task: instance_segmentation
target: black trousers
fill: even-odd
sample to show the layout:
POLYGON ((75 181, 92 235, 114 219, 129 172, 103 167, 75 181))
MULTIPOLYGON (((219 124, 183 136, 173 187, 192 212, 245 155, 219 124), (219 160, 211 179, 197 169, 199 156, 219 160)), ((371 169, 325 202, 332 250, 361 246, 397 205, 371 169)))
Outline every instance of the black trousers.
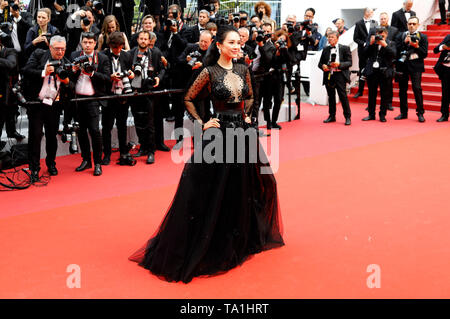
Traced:
POLYGON ((441 110, 442 116, 449 117, 450 96, 450 68, 448 67, 443 67, 446 69, 443 75, 440 77, 442 85, 442 91, 441 110))
POLYGON ((400 109, 402 115, 408 115, 408 99, 407 95, 409 78, 411 79, 412 87, 416 103, 416 110, 417 114, 424 114, 423 98, 422 87, 421 88, 422 72, 408 73, 406 70, 399 79, 399 85, 400 109))
POLYGON ((40 104, 31 106, 27 109, 28 123, 28 151, 29 167, 31 171, 39 171, 40 169, 41 141, 43 136, 43 127, 45 131, 46 149, 46 163, 47 167, 55 165, 55 161, 58 143, 57 142, 57 133, 59 125, 61 112, 61 106, 58 101, 51 106, 44 104, 40 104))
POLYGON ((252 111, 252 117, 256 117, 258 120, 258 114, 262 102, 263 104, 263 109, 265 122, 270 123, 270 115, 268 118, 266 114, 270 114, 270 110, 272 107, 272 102, 271 75, 263 77, 255 77, 255 87, 253 88, 254 98, 254 103, 252 111))
POLYGON ((1 102, 0 100, 0 136, 1 138, 3 128, 5 125, 5 129, 8 137, 11 137, 16 131, 16 117, 18 110, 18 109, 17 105, 5 105, 2 100, 1 102))
POLYGON ((91 162, 91 145, 88 134, 90 135, 92 143, 92 156, 95 164, 101 164, 102 146, 102 138, 100 128, 100 103, 97 101, 91 101, 87 102, 78 102, 77 105, 76 117, 80 127, 78 137, 81 151, 81 155, 84 161, 91 162))
POLYGON ((121 155, 128 153, 127 140, 127 124, 128 112, 129 106, 128 101, 119 99, 109 100, 107 107, 102 108, 102 130, 103 148, 103 152, 105 157, 110 157, 112 152, 111 141, 111 131, 115 122, 116 123, 119 145, 119 150, 121 155))
POLYGON ((346 81, 344 77, 341 72, 336 72, 331 76, 331 80, 326 83, 326 88, 329 99, 329 115, 335 118, 336 114, 336 91, 338 95, 342 105, 344 117, 347 118, 351 118, 351 111, 349 102, 346 91, 346 81))
MULTIPOLYGON (((439 0, 439 8, 442 22, 445 22, 447 18, 446 17, 445 0, 439 0)), ((448 1, 448 9, 446 10, 450 11, 450 1, 448 1)))
MULTIPOLYGON (((281 73, 276 72, 273 74, 272 81, 272 85, 273 107, 271 123, 276 123, 277 121, 284 95, 284 91, 285 85, 283 82, 281 73)), ((267 117, 270 122, 270 113, 267 113, 267 117)), ((266 109, 263 110, 266 112, 266 109)), ((265 112, 265 116, 266 118, 266 114, 265 112)))
POLYGON ((146 151, 153 153, 155 152, 155 136, 154 113, 154 104, 152 99, 146 96, 141 96, 129 100, 131 107, 131 109, 134 119, 136 134, 137 134, 141 150, 146 151))
POLYGON ((368 99, 369 99, 368 107, 369 115, 373 117, 375 116, 376 105, 376 101, 378 92, 378 88, 380 88, 380 94, 381 98, 380 107, 380 115, 386 116, 388 103, 390 103, 391 95, 390 91, 392 87, 392 78, 386 78, 386 76, 380 72, 376 72, 367 77, 368 88, 369 90, 369 95, 368 99))
POLYGON ((152 97, 153 101, 154 109, 154 117, 155 139, 155 143, 159 145, 163 144, 164 142, 164 119, 166 110, 164 109, 165 105, 162 101, 160 97, 156 96, 152 97))

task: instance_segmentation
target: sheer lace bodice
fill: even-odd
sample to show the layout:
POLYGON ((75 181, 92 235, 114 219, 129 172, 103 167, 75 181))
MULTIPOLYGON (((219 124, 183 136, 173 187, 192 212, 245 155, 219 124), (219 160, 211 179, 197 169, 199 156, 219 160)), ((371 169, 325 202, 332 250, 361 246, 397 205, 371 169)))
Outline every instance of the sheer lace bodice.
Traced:
POLYGON ((232 110, 240 110, 247 115, 250 115, 253 102, 253 94, 250 75, 249 71, 245 65, 239 64, 234 64, 232 69, 228 70, 223 68, 216 63, 214 66, 206 67, 198 76, 185 95, 185 105, 188 112, 194 119, 202 123, 201 119, 196 110, 194 100, 205 87, 208 89, 215 111, 218 112, 232 110))

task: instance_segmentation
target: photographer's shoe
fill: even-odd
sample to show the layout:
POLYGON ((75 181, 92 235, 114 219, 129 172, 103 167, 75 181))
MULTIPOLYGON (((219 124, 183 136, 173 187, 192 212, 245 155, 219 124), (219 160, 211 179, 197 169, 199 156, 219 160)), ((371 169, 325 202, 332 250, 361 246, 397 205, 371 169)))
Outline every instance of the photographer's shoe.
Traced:
POLYGON ((418 121, 422 123, 425 122, 425 119, 423 115, 422 114, 418 114, 418 121))
POLYGON ((153 153, 149 153, 146 163, 149 164, 153 164, 155 162, 155 158, 153 153))
POLYGON ((140 149, 137 153, 132 156, 134 157, 138 157, 147 156, 149 153, 149 151, 147 150, 140 149))
POLYGON ((50 176, 56 176, 58 175, 58 171, 55 165, 50 166, 48 168, 48 172, 50 176))
POLYGON ((105 155, 101 163, 101 165, 107 166, 108 164, 109 166, 111 159, 110 161, 110 157, 109 155, 107 156, 105 155))
POLYGON ((89 161, 87 161, 83 160, 80 166, 75 169, 75 171, 80 172, 90 168, 92 168, 92 163, 89 161))
POLYGON ((359 92, 358 92, 352 97, 355 99, 356 99, 362 96, 363 94, 359 92))
POLYGON ((448 116, 442 116, 436 121, 439 122, 447 122, 448 120, 448 116))
POLYGON ((275 123, 272 123, 272 127, 273 129, 277 129, 281 130, 282 128, 279 124, 275 123))
POLYGON ((406 115, 401 114, 396 117, 393 119, 398 120, 406 119, 409 117, 406 115))
POLYGON ((21 142, 24 138, 25 140, 25 136, 24 136, 20 134, 16 131, 12 134, 7 136, 9 137, 7 138, 13 138, 17 140, 19 142, 21 142))
POLYGON ((351 119, 350 118, 346 118, 345 123, 345 125, 351 125, 351 119))
POLYGON ((94 173, 93 175, 95 176, 99 176, 102 175, 102 171, 101 164, 95 164, 94 173))
POLYGON ((362 121, 368 121, 375 120, 375 116, 370 116, 370 115, 362 119, 362 121))
POLYGON ((323 123, 327 123, 336 122, 336 118, 334 116, 330 116, 325 120, 324 119, 323 123))
POLYGON ((35 183, 39 181, 39 171, 31 171, 30 178, 30 182, 31 184, 35 183))
POLYGON ((386 122, 386 120, 385 115, 380 115, 379 118, 380 122, 386 122))
POLYGON ((169 152, 170 150, 170 148, 166 145, 163 143, 158 144, 156 146, 156 150, 164 151, 165 152, 169 152))

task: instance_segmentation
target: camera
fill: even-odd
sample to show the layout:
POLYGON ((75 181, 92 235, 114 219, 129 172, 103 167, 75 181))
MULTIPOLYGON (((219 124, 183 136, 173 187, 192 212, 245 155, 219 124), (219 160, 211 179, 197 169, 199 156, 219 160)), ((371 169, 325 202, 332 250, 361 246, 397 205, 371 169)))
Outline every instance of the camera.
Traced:
POLYGON ((16 83, 12 89, 13 95, 14 93, 20 103, 22 104, 26 104, 27 102, 25 98, 22 93, 22 90, 20 82, 16 83))
POLYGON ((178 23, 177 20, 173 19, 168 19, 165 21, 165 25, 169 28, 174 26, 178 27, 178 23))
POLYGON ((295 31, 294 24, 291 22, 286 22, 287 30, 288 28, 288 33, 294 33, 295 31))
POLYGON ((77 134, 79 130, 79 123, 77 122, 72 123, 74 124, 68 124, 64 125, 64 127, 63 131, 58 133, 61 135, 61 141, 64 143, 70 142, 69 150, 70 154, 74 154, 78 152, 77 135, 77 134))
POLYGON ((399 57, 398 62, 403 63, 405 63, 409 56, 409 51, 405 51, 407 50, 400 52, 400 59, 399 57))
POLYGON ((251 23, 247 25, 248 30, 249 28, 250 33, 257 32, 257 28, 255 24, 253 23, 251 23))
POLYGON ((330 58, 330 60, 327 66, 329 67, 327 68, 332 68, 331 65, 331 64, 336 62, 337 54, 335 53, 331 53, 330 58))
POLYGON ((143 56, 141 55, 137 55, 135 63, 134 62, 132 69, 133 67, 133 71, 137 77, 142 75, 142 67, 141 63, 143 56))
POLYGON ((300 26, 307 31, 311 31, 313 30, 313 26, 311 25, 310 20, 307 20, 303 21, 299 23, 299 28, 300 26))
POLYGON ((238 13, 234 13, 233 16, 233 22, 235 23, 239 23, 240 21, 240 14, 238 13))
POLYGON ((378 42, 383 40, 383 36, 380 34, 376 34, 375 37, 375 42, 378 42))
POLYGON ((10 37, 11 31, 12 33, 13 28, 12 24, 9 22, 3 22, 1 23, 0 24, 0 39, 5 39, 9 37, 10 37))
POLYGON ((257 32, 258 34, 256 38, 256 42, 260 42, 264 41, 264 42, 271 38, 272 34, 268 33, 270 34, 265 34, 265 31, 261 30, 258 30, 257 32))
POLYGON ((45 36, 48 42, 50 42, 50 40, 53 35, 50 33, 45 33, 41 35, 44 36, 45 36))
POLYGON ((68 78, 69 77, 69 73, 71 70, 73 65, 71 64, 65 64, 60 60, 54 60, 56 61, 51 61, 47 64, 54 67, 55 68, 55 72, 54 73, 62 80, 64 80, 68 78))
POLYGON ((199 57, 200 59, 202 56, 200 52, 196 51, 192 52, 188 55, 191 57, 191 60, 187 63, 191 68, 194 67, 195 63, 199 61, 199 57))
POLYGON ((410 36, 411 42, 415 43, 419 41, 419 39, 416 35, 412 35, 410 36))
POLYGON ((135 166, 137 162, 137 161, 130 153, 129 155, 129 151, 135 147, 133 144, 129 143, 128 146, 129 150, 127 154, 121 154, 118 160, 117 164, 123 166, 135 166))
POLYGON ((276 42, 277 45, 278 43, 279 47, 280 50, 287 49, 287 45, 286 41, 282 40, 283 39, 278 39, 276 42))
POLYGON ((19 9, 19 5, 13 2, 12 1, 9 5, 11 9, 15 11, 19 11, 20 7, 19 9))
POLYGON ((123 85, 122 95, 123 94, 129 94, 133 92, 130 81, 128 77, 130 73, 130 71, 126 72, 121 72, 117 75, 121 78, 123 85))
POLYGON ((82 69, 87 73, 91 73, 95 70, 93 65, 89 62, 89 57, 85 55, 83 55, 78 57, 73 60, 73 65, 79 66, 82 69))
POLYGON ((202 8, 208 11, 209 12, 214 12, 215 10, 215 5, 213 3, 207 4, 202 8))
POLYGON ((90 23, 90 21, 88 17, 85 17, 81 20, 84 26, 88 26, 90 23))
POLYGON ((100 1, 93 1, 93 8, 98 11, 102 10, 103 8, 103 3, 100 1))

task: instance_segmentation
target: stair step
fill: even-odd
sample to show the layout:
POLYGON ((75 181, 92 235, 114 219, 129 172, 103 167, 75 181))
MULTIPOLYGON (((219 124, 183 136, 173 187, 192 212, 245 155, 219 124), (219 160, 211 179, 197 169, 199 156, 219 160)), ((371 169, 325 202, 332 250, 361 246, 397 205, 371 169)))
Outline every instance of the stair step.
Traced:
MULTIPOLYGON (((440 111, 441 106, 441 102, 431 101, 425 101, 424 99, 424 109, 430 111, 440 111)), ((355 102, 364 104, 368 104, 368 95, 366 94, 356 99, 349 97, 349 101, 351 102, 355 102)), ((414 98, 408 98, 408 108, 411 109, 416 109, 416 105, 415 100, 414 98)), ((395 107, 400 107, 400 101, 398 97, 394 97, 393 99, 392 106, 395 107)), ((377 106, 379 106, 381 99, 378 93, 377 100, 377 106)))
MULTIPOLYGON (((440 102, 441 100, 441 90, 440 86, 438 91, 425 91, 423 87, 422 86, 423 92, 424 101, 431 101, 440 102)), ((414 94, 412 90, 412 88, 409 84, 409 88, 407 92, 409 100, 410 99, 414 99, 414 94)), ((394 97, 398 97, 399 95, 399 89, 398 85, 393 89, 394 97)), ((351 89, 350 97, 357 93, 358 89, 359 88, 355 87, 351 89)), ((364 95, 368 96, 368 90, 367 85, 364 90, 364 95)))
POLYGON ((427 31, 437 30, 440 31, 447 31, 445 30, 449 31, 450 29, 450 25, 446 24, 448 25, 441 25, 433 24, 431 25, 427 25, 427 31))
POLYGON ((450 31, 450 30, 430 30, 422 32, 424 33, 428 36, 427 37, 433 36, 431 37, 441 37, 443 39, 450 31))

